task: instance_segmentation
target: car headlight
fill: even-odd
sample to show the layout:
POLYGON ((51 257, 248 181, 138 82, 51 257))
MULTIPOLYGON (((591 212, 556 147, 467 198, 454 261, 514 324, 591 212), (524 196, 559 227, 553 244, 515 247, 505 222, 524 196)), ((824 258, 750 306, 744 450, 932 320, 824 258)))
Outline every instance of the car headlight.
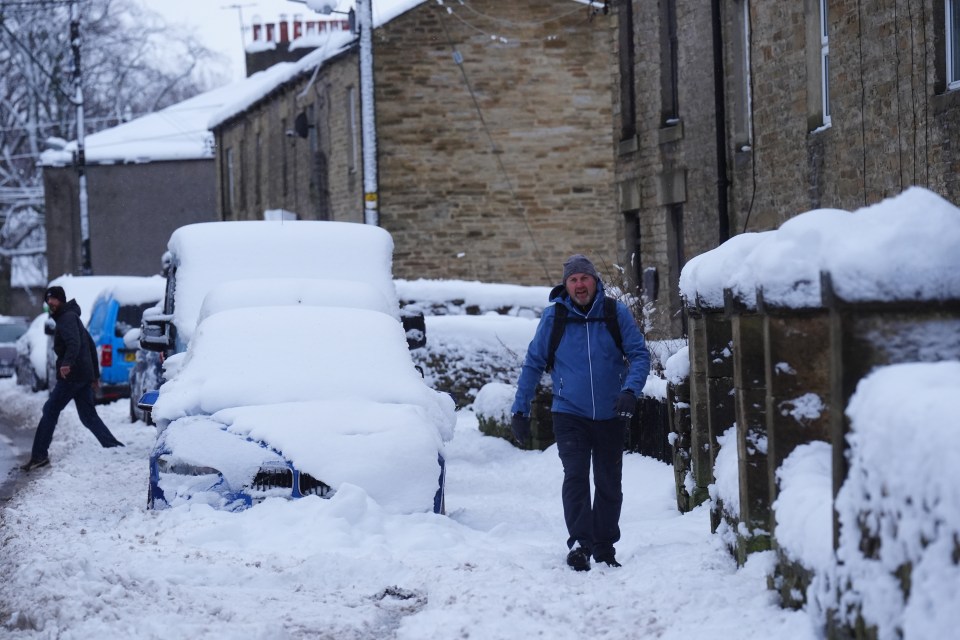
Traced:
POLYGON ((167 473, 190 476, 218 475, 221 473, 216 469, 211 467, 195 465, 165 455, 161 455, 157 461, 157 466, 160 473, 167 473))

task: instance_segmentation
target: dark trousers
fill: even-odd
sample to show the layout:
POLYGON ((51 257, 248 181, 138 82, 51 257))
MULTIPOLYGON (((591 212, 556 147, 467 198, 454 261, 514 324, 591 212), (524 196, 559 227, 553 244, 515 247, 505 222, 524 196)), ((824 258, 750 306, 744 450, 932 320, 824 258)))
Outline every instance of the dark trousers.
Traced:
POLYGON ((42 416, 36 431, 32 451, 32 460, 39 460, 47 457, 49 448, 60 414, 69 402, 74 400, 81 423, 91 431, 103 447, 112 447, 120 444, 99 417, 95 409, 93 388, 90 382, 76 383, 58 380, 42 409, 42 416))
POLYGON ((622 419, 596 421, 568 414, 553 413, 553 429, 564 472, 562 495, 565 520, 569 535, 567 546, 571 549, 577 542, 593 555, 613 553, 615 544, 620 538, 619 521, 623 499, 622 488, 622 462, 625 425, 622 419), (594 497, 591 505, 590 476, 591 460, 594 474, 594 497))

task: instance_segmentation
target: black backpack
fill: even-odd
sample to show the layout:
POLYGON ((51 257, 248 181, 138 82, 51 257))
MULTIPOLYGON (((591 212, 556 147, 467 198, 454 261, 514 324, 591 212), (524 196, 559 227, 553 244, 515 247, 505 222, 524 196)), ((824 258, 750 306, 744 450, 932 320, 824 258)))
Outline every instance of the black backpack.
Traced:
POLYGON ((604 322, 621 354, 625 356, 623 348, 621 333, 617 318, 616 299, 604 296, 603 305, 603 315, 599 317, 589 317, 569 316, 569 310, 563 303, 555 303, 555 318, 551 331, 547 358, 544 371, 549 372, 553 369, 556 351, 561 340, 568 322, 575 322, 582 323, 600 321, 604 322))

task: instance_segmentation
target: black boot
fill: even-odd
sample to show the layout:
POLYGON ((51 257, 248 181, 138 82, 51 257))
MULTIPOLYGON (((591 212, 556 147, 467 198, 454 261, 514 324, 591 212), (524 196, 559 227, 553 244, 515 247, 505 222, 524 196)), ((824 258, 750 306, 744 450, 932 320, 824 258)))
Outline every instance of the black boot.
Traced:
POLYGON ((576 571, 590 571, 590 554, 582 547, 577 547, 569 552, 567 558, 567 564, 576 571))

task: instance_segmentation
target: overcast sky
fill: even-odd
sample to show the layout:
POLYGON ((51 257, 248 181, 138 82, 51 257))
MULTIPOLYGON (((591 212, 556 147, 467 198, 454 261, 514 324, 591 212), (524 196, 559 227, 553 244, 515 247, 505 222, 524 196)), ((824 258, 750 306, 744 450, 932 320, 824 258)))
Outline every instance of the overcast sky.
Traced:
POLYGON ((241 35, 241 17, 245 29, 249 30, 254 17, 258 16, 264 21, 276 20, 281 14, 303 14, 305 18, 312 13, 305 4, 288 0, 164 0, 160 2, 153 0, 139 0, 147 7, 165 17, 171 25, 183 25, 195 30, 200 39, 209 49, 228 55, 231 65, 230 72, 232 80, 240 80, 245 76, 244 57, 244 46, 250 39, 248 30, 245 37, 241 35))

